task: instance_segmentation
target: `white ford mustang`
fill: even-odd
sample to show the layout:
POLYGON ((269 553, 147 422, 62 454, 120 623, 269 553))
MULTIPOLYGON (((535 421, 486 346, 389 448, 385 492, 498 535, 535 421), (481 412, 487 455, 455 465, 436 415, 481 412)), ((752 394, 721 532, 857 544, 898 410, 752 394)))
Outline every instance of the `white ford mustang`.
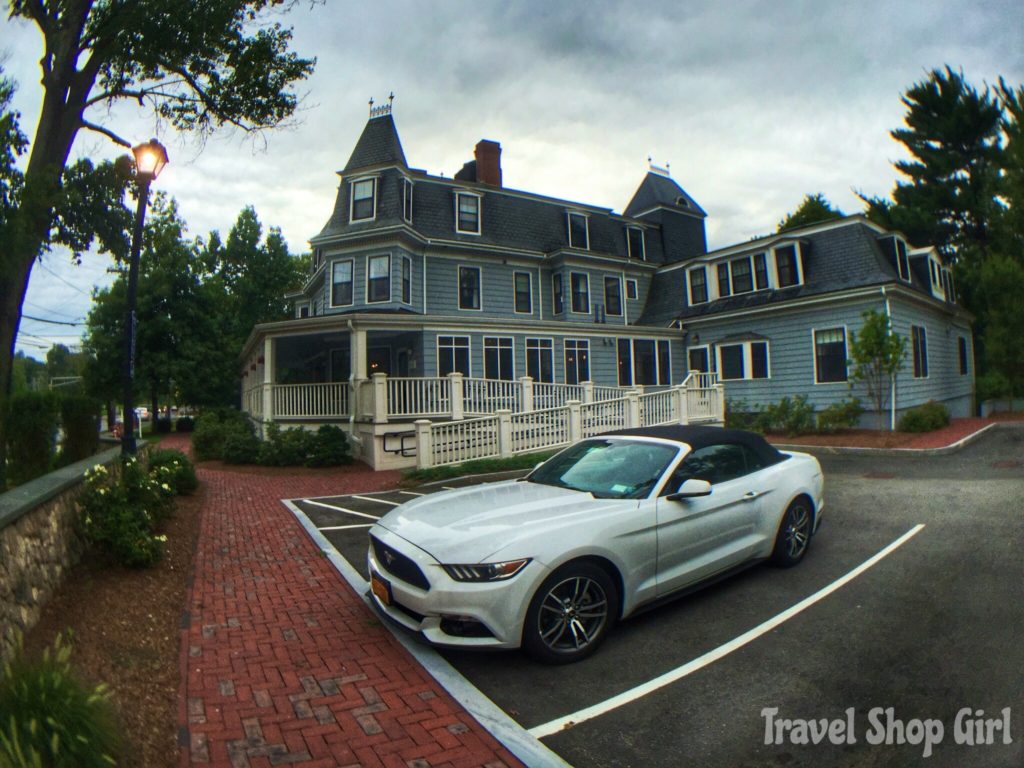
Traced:
POLYGON ((386 616, 438 645, 485 648, 523 648, 537 659, 553 664, 580 660, 593 652, 617 620, 768 558, 785 567, 797 564, 803 557, 820 522, 823 505, 823 476, 816 458, 805 453, 780 452, 754 433, 710 427, 667 426, 620 431, 581 441, 551 457, 523 479, 475 486, 427 495, 395 508, 371 528, 368 558, 373 601, 386 616))

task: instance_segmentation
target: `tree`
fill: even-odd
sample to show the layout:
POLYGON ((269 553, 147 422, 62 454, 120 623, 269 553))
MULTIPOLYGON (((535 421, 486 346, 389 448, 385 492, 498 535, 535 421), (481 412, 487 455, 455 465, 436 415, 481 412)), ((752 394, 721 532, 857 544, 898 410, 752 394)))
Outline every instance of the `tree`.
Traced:
POLYGON ((884 423, 884 414, 898 371, 902 368, 907 352, 907 339, 892 331, 887 314, 873 310, 862 312, 863 324, 859 333, 850 332, 850 364, 853 368, 850 375, 851 385, 857 382, 863 383, 878 415, 880 429, 884 423))
MULTIPOLYGON (((76 250, 83 241, 116 234, 122 244, 127 227, 107 227, 108 219, 85 216, 82 207, 71 204, 68 161, 79 130, 95 131, 126 147, 131 144, 101 122, 114 104, 125 101, 150 109, 156 121, 204 137, 224 125, 252 132, 275 127, 290 118, 298 103, 292 87, 310 74, 315 62, 288 51, 292 32, 278 23, 256 24, 278 6, 291 7, 285 0, 208 0, 190 4, 173 0, 9 0, 11 16, 33 22, 43 37, 45 54, 41 60, 42 104, 31 145, 10 134, 9 100, 0 95, 0 126, 8 125, 7 145, 0 144, 0 157, 17 156, 30 147, 24 173, 1 216, 4 228, 0 242, 0 410, 4 406, 11 381, 11 363, 25 294, 33 264, 47 246, 60 242, 76 250)), ((90 163, 80 165, 83 190, 95 192, 105 178, 90 163)), ((100 241, 103 248, 118 248, 118 244, 100 241)))
POLYGON ((845 214, 841 210, 834 208, 821 192, 812 195, 807 194, 796 210, 788 215, 779 223, 776 231, 780 233, 811 224, 842 218, 845 214))
POLYGON ((988 260, 981 270, 981 287, 987 298, 985 353, 989 369, 1004 377, 1008 385, 1008 394, 1011 399, 1024 393, 1024 316, 1020 304, 1024 291, 1024 262, 1004 256, 996 256, 988 260))
POLYGON ((1002 252, 1024 260, 1024 86, 1013 89, 1001 78, 999 85, 999 95, 1003 108, 1003 129, 1005 140, 1002 165, 1003 171, 1003 182, 1002 191, 1007 207, 999 233, 999 240, 1002 252))

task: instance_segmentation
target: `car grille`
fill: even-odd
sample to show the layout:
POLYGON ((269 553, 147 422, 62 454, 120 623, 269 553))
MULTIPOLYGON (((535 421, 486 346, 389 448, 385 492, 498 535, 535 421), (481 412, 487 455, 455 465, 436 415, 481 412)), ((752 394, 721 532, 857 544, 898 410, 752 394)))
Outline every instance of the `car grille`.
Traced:
POLYGON ((414 561, 396 550, 384 544, 375 537, 370 535, 371 542, 376 560, 389 574, 403 581, 426 591, 430 590, 430 585, 423 573, 414 561))

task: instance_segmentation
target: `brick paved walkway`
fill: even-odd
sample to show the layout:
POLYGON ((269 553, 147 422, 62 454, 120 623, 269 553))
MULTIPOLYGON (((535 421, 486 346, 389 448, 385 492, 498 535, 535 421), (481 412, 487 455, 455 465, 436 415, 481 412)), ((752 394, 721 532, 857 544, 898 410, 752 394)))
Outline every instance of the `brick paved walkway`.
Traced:
MULTIPOLYGON (((520 763, 472 718, 415 662, 336 572, 279 499, 377 490, 394 485, 396 472, 347 471, 333 476, 277 477, 202 469, 198 475, 207 488, 192 592, 182 626, 182 766, 260 767, 290 764, 305 766, 393 766, 397 768, 455 768, 516 766, 520 763)), ((188 441, 174 434, 161 445, 185 449, 188 441)))

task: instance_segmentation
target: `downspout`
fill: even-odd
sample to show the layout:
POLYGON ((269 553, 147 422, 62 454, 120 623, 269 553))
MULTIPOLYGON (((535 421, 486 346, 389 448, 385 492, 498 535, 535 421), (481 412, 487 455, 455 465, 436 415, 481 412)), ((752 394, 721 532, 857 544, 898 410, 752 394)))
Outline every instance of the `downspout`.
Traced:
MULTIPOLYGON (((890 409, 890 430, 895 432, 896 426, 896 412, 897 398, 896 375, 895 372, 891 378, 890 409)), ((883 285, 881 288, 882 295, 885 300, 886 314, 889 326, 890 333, 894 332, 890 300, 886 290, 887 286, 883 285)))
POLYGON ((350 318, 346 318, 346 322, 350 337, 350 369, 349 384, 351 396, 350 400, 351 408, 350 406, 349 427, 350 425, 349 435, 350 439, 362 448, 362 440, 355 433, 354 426, 356 414, 355 414, 357 402, 357 393, 355 385, 355 368, 352 358, 352 335, 354 331, 354 327, 350 318))
POLYGON ((628 300, 628 291, 626 285, 626 276, 624 270, 620 272, 621 281, 620 288, 622 298, 624 325, 629 326, 628 300))

